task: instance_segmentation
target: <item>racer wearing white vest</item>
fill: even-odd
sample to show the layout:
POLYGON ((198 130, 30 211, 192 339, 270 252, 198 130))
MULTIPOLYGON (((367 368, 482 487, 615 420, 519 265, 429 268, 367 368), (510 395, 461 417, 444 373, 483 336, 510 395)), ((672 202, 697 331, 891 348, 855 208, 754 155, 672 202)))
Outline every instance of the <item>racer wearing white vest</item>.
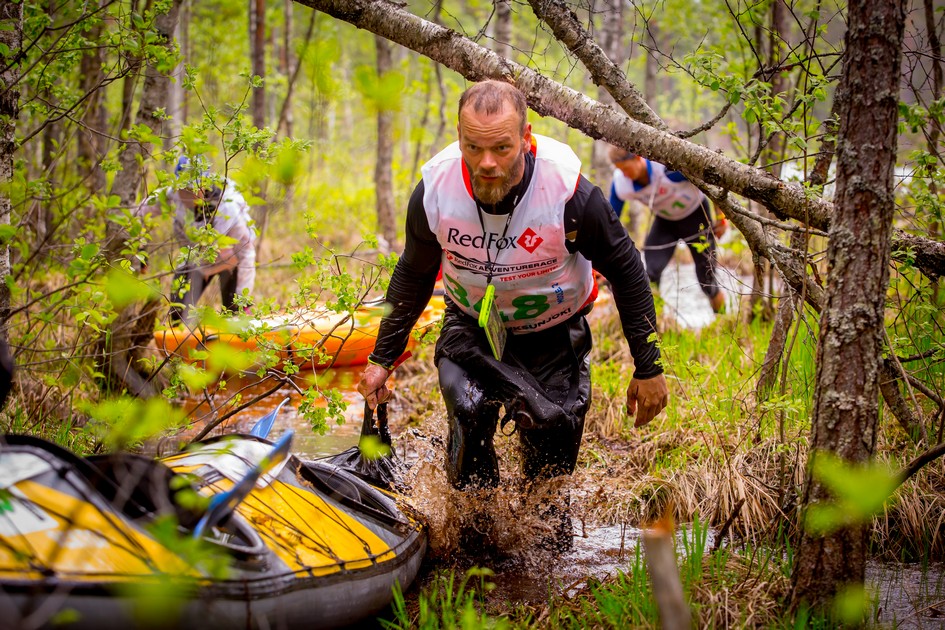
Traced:
POLYGON ((713 309, 717 311, 724 307, 724 297, 718 283, 716 253, 717 245, 708 198, 680 172, 668 170, 666 166, 639 156, 625 158, 634 162, 621 162, 621 167, 615 168, 612 181, 610 203, 616 215, 620 217, 625 201, 635 200, 647 206, 655 216, 645 238, 643 250, 647 274, 652 284, 659 286, 662 274, 672 258, 678 242, 683 241, 691 251, 700 288, 709 299, 713 309))
POLYGON ((622 201, 635 200, 645 205, 656 215, 671 221, 675 221, 685 218, 701 206, 705 198, 704 194, 678 171, 668 171, 665 165, 646 159, 646 164, 649 180, 645 185, 638 184, 619 169, 615 169, 613 175, 613 193, 622 201))
POLYGON ((596 297, 591 264, 585 257, 572 255, 565 245, 564 207, 575 191, 579 180, 581 162, 569 147, 553 139, 533 134, 532 154, 534 158, 533 182, 513 204, 510 215, 493 215, 482 210, 473 196, 467 171, 457 142, 451 145, 430 160, 422 169, 424 189, 423 205, 429 225, 443 250, 442 266, 445 292, 464 312, 476 318, 489 279, 497 285, 496 302, 507 330, 512 333, 525 333, 545 329, 576 314, 596 297))

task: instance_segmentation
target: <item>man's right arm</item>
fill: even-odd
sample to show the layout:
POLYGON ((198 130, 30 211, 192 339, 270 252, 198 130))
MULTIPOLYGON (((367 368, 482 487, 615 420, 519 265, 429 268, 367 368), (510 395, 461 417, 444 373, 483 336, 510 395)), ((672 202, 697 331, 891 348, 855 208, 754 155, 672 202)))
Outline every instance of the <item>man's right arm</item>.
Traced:
POLYGON ((407 345, 411 332, 431 297, 442 258, 442 248, 431 230, 423 204, 424 185, 421 180, 412 193, 407 210, 405 247, 392 275, 385 299, 391 310, 383 319, 379 328, 377 344, 369 359, 374 363, 389 368, 403 352, 407 345))

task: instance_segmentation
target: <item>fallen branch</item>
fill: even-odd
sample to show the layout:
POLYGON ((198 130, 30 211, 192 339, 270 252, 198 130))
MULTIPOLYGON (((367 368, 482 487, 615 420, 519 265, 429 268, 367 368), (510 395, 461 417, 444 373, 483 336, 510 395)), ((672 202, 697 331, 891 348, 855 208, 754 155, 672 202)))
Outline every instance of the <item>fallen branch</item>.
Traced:
POLYGON ((899 472, 899 485, 901 485, 913 476, 924 466, 945 454, 945 441, 927 450, 916 458, 908 465, 899 472))

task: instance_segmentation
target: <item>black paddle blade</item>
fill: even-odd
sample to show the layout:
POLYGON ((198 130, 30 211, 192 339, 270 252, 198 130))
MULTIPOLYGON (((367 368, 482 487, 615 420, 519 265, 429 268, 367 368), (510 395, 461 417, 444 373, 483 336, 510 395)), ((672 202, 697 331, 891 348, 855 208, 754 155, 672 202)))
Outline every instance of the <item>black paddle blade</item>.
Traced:
POLYGON ((390 490, 399 484, 401 465, 396 459, 391 447, 392 441, 387 422, 387 404, 383 403, 377 407, 377 424, 373 412, 365 402, 364 418, 359 444, 327 459, 328 462, 351 472, 374 486, 390 490))

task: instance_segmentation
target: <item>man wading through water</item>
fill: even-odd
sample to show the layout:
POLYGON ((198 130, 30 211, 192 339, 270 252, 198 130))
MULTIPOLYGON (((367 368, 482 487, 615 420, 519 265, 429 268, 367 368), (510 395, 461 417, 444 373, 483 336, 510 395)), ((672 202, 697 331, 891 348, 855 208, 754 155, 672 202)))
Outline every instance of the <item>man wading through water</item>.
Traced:
MULTIPOLYGON (((453 143, 425 164, 407 209, 405 249, 392 275, 386 298, 392 309, 381 323, 376 347, 357 387, 372 408, 390 396, 386 383, 391 367, 406 347, 409 334, 431 296, 441 264, 447 300, 442 330, 434 354, 449 421, 446 461, 448 481, 458 489, 495 487, 500 478, 493 441, 502 408, 505 412, 502 422, 513 421, 520 440, 523 474, 530 480, 544 480, 574 472, 591 391, 589 363, 592 338, 585 317, 597 295, 594 268, 609 280, 636 368, 627 390, 627 412, 638 427, 649 423, 667 404, 668 393, 655 340, 655 310, 648 280, 639 254, 600 190, 580 174, 581 162, 569 146, 531 132, 525 98, 513 85, 487 80, 469 87, 459 101, 458 143, 453 143), (491 322, 480 321, 480 310, 491 312, 491 322), (495 310, 487 308, 494 293, 495 310)), ((559 510, 557 516, 555 545, 564 549, 571 545, 571 518, 559 510)))

